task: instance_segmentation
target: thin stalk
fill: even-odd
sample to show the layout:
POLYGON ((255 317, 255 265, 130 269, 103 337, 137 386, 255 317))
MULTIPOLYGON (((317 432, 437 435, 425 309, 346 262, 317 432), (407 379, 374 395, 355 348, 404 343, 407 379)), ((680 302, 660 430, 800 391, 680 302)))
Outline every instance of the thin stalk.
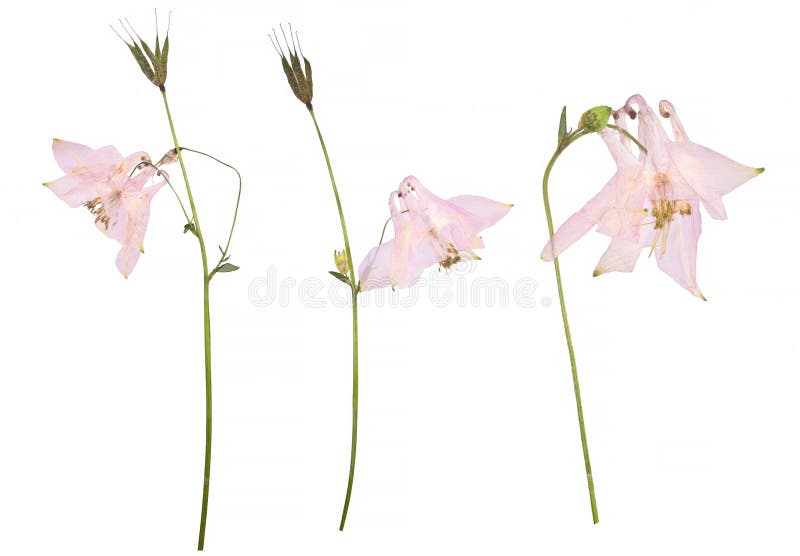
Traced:
POLYGON ((205 156, 215 161, 220 164, 229 168, 236 172, 238 179, 238 190, 234 212, 225 248, 221 250, 221 255, 219 261, 209 275, 209 280, 214 276, 221 265, 225 262, 230 246, 234 230, 236 225, 242 190, 242 178, 240 173, 237 168, 205 152, 186 147, 179 147, 177 151, 186 151, 205 156))
POLYGON ((210 476, 212 428, 212 394, 211 371, 211 343, 209 297, 209 275, 206 249, 185 165, 181 153, 165 90, 161 90, 172 136, 186 187, 196 235, 199 243, 203 270, 203 311, 204 333, 205 383, 206 405, 206 423, 204 473, 200 526, 198 540, 198 551, 203 551, 207 516, 210 476))
POLYGON ((647 150, 641 142, 623 127, 618 126, 613 124, 607 124, 606 128, 607 127, 615 130, 626 136, 629 139, 636 144, 640 151, 646 154, 647 150))
MULTIPOLYGON (((554 265, 564 330, 569 354, 581 439, 593 521, 596 525, 599 520, 596 502, 594 485, 587 441, 575 355, 567 315, 559 263, 556 256, 553 261, 554 265)), ((554 165, 559 156, 570 144, 589 132, 579 129, 570 134, 560 143, 545 169, 543 180, 543 197, 548 229, 551 241, 554 235, 554 230, 550 205, 548 189, 549 176, 554 165)))
POLYGON ((353 366, 351 453, 348 481, 345 499, 340 522, 339 530, 343 531, 350 503, 353 484, 356 458, 358 411, 358 338, 357 315, 357 304, 358 286, 355 282, 356 278, 346 226, 340 198, 326 146, 316 119, 313 109, 309 107, 309 111, 317 133, 324 156, 336 201, 347 257, 350 279, 352 312, 353 350, 352 356, 353 366))

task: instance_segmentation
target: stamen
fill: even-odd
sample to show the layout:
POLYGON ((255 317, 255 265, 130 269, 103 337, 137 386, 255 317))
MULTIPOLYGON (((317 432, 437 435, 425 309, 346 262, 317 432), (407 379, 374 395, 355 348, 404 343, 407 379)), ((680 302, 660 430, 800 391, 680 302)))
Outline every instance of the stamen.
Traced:
POLYGON ((91 214, 95 216, 95 223, 102 223, 107 231, 110 223, 110 218, 105 211, 100 197, 97 197, 84 204, 91 214))

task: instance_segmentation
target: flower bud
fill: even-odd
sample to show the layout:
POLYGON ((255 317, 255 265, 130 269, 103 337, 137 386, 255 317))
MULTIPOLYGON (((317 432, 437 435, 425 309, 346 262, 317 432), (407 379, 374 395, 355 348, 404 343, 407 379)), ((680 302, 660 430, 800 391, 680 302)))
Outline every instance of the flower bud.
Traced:
POLYGON ((299 37, 289 25, 291 40, 291 46, 281 25, 280 27, 288 54, 287 58, 276 32, 273 27, 273 33, 270 37, 273 46, 281 59, 282 66, 288 82, 293 93, 308 109, 312 110, 313 86, 311 64, 303 55, 299 45, 299 37), (299 61, 302 56, 303 64, 299 61))
POLYGON ((163 49, 159 41, 158 30, 156 30, 155 45, 154 50, 145 42, 141 38, 126 19, 124 24, 120 19, 120 24, 130 40, 130 43, 117 33, 120 38, 128 47, 144 75, 156 86, 163 92, 167 76, 167 65, 169 49, 169 41, 168 37, 169 25, 167 31, 163 44, 163 49))
POLYGON ((611 107, 607 106, 596 106, 584 112, 581 117, 579 123, 579 128, 584 129, 590 132, 597 132, 603 129, 607 126, 608 120, 613 111, 611 107))
POLYGON ((334 254, 334 259, 337 270, 343 275, 347 276, 348 272, 348 260, 347 256, 346 251, 337 252, 335 249, 334 254))

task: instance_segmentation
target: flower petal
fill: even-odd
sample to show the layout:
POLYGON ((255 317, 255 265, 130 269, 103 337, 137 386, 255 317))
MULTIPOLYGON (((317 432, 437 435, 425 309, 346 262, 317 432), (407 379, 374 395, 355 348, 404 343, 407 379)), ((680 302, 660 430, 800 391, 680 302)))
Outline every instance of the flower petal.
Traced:
POLYGON ((561 225, 553 236, 546 244, 541 253, 541 258, 546 261, 552 261, 595 226, 609 209, 617 194, 618 188, 616 174, 605 186, 577 212, 572 215, 561 225))
POLYGON ((52 145, 53 154, 56 161, 64 172, 69 173, 78 168, 83 167, 108 167, 118 164, 123 157, 115 147, 109 145, 96 150, 81 144, 58 139, 54 139, 52 145))
POLYGON ((643 248, 640 243, 621 238, 613 238, 609 246, 605 252, 601 257, 593 273, 595 277, 608 272, 632 272, 634 269, 643 248))
POLYGON ((140 250, 130 245, 123 245, 116 258, 116 265, 121 274, 127 279, 137 263, 141 253, 140 250))
POLYGON ((358 273, 361 291, 367 291, 373 289, 382 288, 391 285, 389 260, 393 245, 393 240, 388 240, 370 250, 359 266, 358 273))
POLYGON ((722 196, 763 172, 763 168, 754 168, 746 166, 710 149, 688 141, 668 143, 667 147, 671 157, 682 177, 699 196, 710 215, 716 219, 726 219, 727 215, 722 202, 722 196))
POLYGON ((480 231, 493 225, 506 215, 514 205, 498 202, 481 196, 471 195, 462 195, 449 199, 447 202, 463 209, 481 220, 480 231))
POLYGON ((682 286, 701 299, 706 300, 696 283, 696 267, 697 245, 701 230, 701 219, 698 202, 690 202, 691 208, 691 213, 687 215, 676 215, 666 231, 667 235, 666 242, 662 245, 660 241, 656 246, 654 252, 659 268, 670 276, 682 286))

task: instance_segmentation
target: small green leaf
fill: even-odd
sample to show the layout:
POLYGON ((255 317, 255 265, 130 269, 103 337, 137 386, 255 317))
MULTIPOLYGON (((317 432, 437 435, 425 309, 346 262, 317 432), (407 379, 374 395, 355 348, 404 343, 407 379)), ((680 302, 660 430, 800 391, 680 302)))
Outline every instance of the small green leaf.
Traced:
POLYGON ((183 233, 191 232, 193 235, 197 235, 196 234, 195 228, 193 223, 188 223, 184 225, 183 233))
POLYGON ((563 142, 567 135, 566 108, 566 106, 564 106, 561 113, 559 125, 558 136, 558 141, 560 145, 563 142))
POLYGON ((216 268, 216 272, 233 272, 239 269, 240 267, 230 263, 225 263, 216 268))
POLYGON ((348 277, 338 272, 334 271, 329 271, 329 274, 336 278, 342 282, 348 285, 352 285, 348 277))

